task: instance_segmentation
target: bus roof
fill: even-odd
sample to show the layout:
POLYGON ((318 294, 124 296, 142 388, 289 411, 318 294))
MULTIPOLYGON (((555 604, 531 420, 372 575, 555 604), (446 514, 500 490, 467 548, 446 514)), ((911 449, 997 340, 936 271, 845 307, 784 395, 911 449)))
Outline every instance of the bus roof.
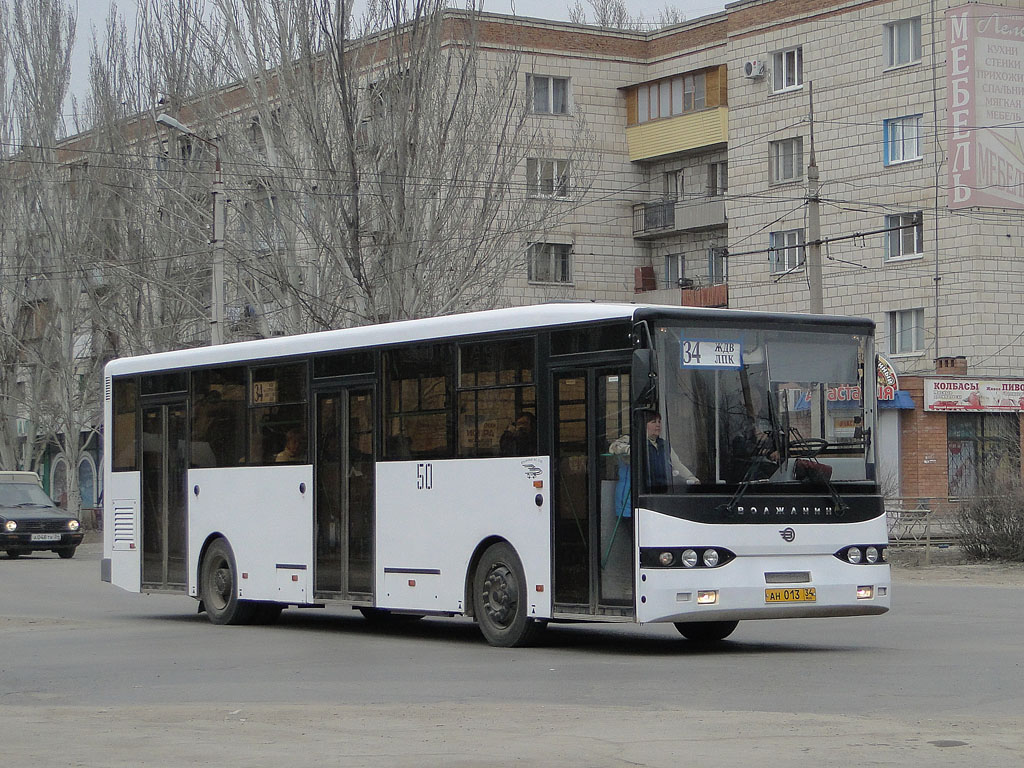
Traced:
POLYGON ((279 337, 214 346, 206 346, 116 359, 107 364, 106 375, 111 376, 279 358, 342 350, 510 331, 574 325, 580 323, 662 317, 726 321, 763 324, 833 326, 870 332, 874 326, 873 321, 863 318, 684 307, 663 305, 579 302, 565 302, 498 309, 279 337))

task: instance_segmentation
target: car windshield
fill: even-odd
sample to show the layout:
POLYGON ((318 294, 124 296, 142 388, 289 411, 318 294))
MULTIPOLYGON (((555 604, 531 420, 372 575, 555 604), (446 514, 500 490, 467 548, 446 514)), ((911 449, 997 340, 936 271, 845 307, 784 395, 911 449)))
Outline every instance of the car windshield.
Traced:
POLYGON ((664 491, 709 491, 711 486, 757 482, 788 483, 862 481, 870 478, 873 452, 869 427, 874 421, 874 391, 863 399, 864 361, 874 359, 870 337, 848 333, 770 330, 728 327, 695 327, 665 323, 655 327, 654 339, 658 365, 659 412, 663 426, 661 436, 670 448, 672 470, 664 491))
POLYGON ((33 483, 0 483, 0 506, 5 507, 34 506, 51 507, 55 506, 40 486, 33 483))

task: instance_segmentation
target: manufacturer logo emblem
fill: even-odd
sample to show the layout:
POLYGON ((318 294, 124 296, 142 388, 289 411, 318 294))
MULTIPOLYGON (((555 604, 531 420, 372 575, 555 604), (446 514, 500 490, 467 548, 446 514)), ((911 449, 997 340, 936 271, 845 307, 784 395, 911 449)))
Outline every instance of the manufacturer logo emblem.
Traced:
POLYGON ((795 540, 795 530, 790 527, 785 528, 779 531, 779 532, 783 540, 787 542, 791 542, 795 540))
POLYGON ((542 472, 541 468, 531 461, 522 461, 521 465, 524 469, 525 474, 528 479, 533 479, 539 476, 542 472))

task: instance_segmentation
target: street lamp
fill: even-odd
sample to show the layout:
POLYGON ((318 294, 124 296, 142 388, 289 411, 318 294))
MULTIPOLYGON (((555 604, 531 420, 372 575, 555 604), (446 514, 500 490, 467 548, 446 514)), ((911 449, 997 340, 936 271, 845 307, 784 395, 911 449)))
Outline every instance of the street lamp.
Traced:
POLYGON ((211 245, 212 249, 211 323, 211 345, 223 344, 224 308, 224 243, 225 213, 223 209, 224 194, 219 145, 215 142, 204 138, 168 114, 162 113, 156 119, 156 123, 196 139, 213 147, 215 154, 215 175, 211 190, 213 209, 213 221, 211 245))

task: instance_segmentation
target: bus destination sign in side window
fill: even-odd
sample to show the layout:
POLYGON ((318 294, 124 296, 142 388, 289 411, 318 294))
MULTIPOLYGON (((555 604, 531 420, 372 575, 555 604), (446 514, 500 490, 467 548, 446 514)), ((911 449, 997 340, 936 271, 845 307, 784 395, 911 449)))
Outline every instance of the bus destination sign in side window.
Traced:
POLYGON ((743 365, 743 349, 741 340, 681 339, 680 344, 680 368, 715 369, 740 369, 743 365))

